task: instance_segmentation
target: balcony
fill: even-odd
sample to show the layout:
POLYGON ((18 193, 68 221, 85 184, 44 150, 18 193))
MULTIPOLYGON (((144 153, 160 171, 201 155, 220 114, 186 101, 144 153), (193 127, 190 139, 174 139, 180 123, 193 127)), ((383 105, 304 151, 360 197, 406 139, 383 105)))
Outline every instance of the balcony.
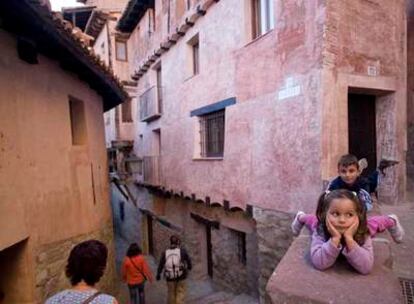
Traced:
POLYGON ((139 97, 140 101, 140 120, 143 122, 149 122, 158 118, 161 117, 162 109, 162 100, 163 92, 162 94, 163 88, 160 86, 153 86, 147 90, 139 97))
POLYGON ((144 156, 143 159, 144 179, 144 183, 149 185, 156 186, 160 186, 161 182, 160 181, 161 177, 160 172, 160 156, 158 155, 156 156, 144 156))

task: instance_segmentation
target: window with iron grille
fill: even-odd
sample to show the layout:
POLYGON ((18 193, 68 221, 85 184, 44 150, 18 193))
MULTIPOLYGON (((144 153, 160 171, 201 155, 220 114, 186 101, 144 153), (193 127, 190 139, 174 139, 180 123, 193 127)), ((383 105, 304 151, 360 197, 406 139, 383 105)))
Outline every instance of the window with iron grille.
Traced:
POLYGON ((224 150, 224 143, 225 109, 218 111, 199 116, 200 126, 201 152, 201 157, 222 157, 224 150))

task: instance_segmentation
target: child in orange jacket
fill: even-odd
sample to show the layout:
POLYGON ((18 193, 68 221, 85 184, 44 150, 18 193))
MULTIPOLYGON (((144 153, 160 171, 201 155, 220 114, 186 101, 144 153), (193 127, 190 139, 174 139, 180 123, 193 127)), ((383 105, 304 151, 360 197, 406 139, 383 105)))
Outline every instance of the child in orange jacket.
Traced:
POLYGON ((142 251, 138 244, 134 243, 129 246, 129 247, 125 258, 123 262, 122 269, 122 280, 128 284, 128 286, 131 300, 131 304, 145 304, 144 287, 147 280, 152 283, 153 279, 151 271, 143 255, 142 256, 142 251))

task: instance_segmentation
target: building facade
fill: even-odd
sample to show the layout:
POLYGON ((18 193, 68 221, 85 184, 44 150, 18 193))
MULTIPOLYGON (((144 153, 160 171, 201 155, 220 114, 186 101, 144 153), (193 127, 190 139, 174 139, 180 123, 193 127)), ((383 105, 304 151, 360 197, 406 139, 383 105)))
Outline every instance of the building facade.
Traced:
POLYGON ((0 6, 0 46, 2 57, 0 61, 0 198, 0 291, 5 294, 4 303, 43 303, 48 296, 70 285, 65 275, 66 260, 72 247, 81 241, 92 238, 102 240, 108 246, 109 252, 107 269, 100 283, 101 288, 110 293, 116 293, 117 279, 115 272, 112 217, 109 201, 108 169, 105 145, 103 112, 119 104, 128 97, 121 84, 105 66, 100 63, 87 46, 88 37, 75 36, 75 30, 57 14, 52 14, 46 1, 1 1, 0 6))
POLYGON ((128 62, 120 77, 136 86, 136 99, 132 101, 129 112, 119 109, 113 121, 108 121, 107 129, 117 134, 119 140, 133 141, 128 155, 137 157, 138 170, 129 170, 129 187, 140 211, 141 241, 147 251, 158 258, 170 234, 180 234, 195 262, 194 278, 211 278, 216 285, 238 292, 263 295, 265 283, 291 243, 290 222, 296 210, 314 212, 317 198, 329 179, 337 175, 337 161, 342 154, 351 153, 368 159, 370 173, 382 157, 398 160, 400 164, 388 170, 379 187, 379 201, 386 204, 397 204, 405 199, 407 190, 407 69, 406 1, 329 1, 235 0, 130 0, 117 22, 115 35, 125 38, 128 62), (116 120, 125 120, 116 126, 116 120))

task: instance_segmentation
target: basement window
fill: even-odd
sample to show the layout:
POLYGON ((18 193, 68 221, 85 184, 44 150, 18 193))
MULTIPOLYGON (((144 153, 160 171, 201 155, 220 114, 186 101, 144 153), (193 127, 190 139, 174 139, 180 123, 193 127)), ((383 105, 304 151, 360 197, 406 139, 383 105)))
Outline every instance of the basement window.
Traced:
POLYGON ((83 145, 87 143, 86 117, 85 116, 84 102, 80 100, 70 96, 69 99, 69 106, 72 141, 72 145, 83 145))

